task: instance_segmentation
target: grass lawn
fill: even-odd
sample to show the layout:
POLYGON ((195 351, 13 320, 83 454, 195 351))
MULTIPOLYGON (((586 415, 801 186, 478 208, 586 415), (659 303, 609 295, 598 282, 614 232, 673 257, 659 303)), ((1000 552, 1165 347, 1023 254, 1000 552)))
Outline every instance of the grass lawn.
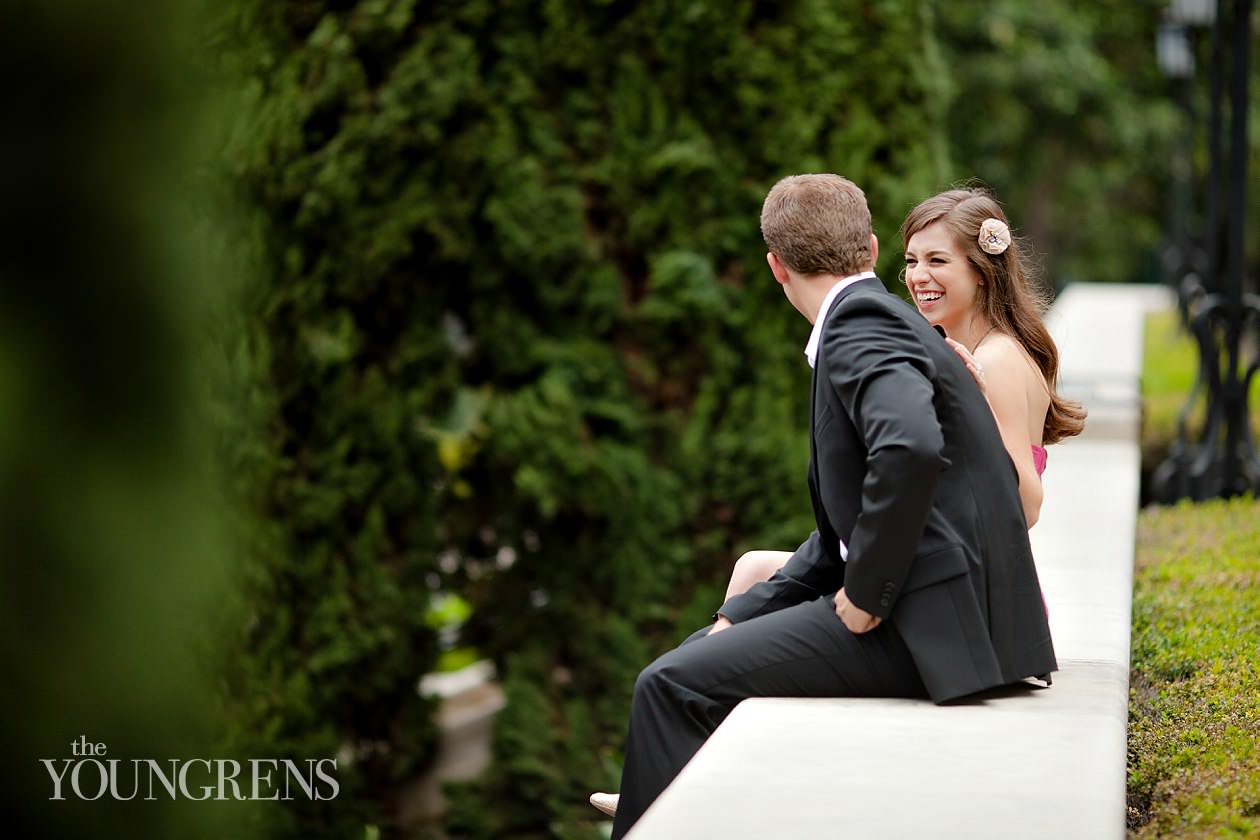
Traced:
POLYGON ((1260 837, 1260 502, 1249 498, 1145 509, 1138 523, 1130 700, 1128 781, 1131 837, 1260 837))
MULTIPOLYGON (((1129 837, 1136 838, 1260 837, 1260 630, 1260 501, 1247 498, 1143 509, 1138 520, 1134 598, 1128 765, 1129 837)), ((1189 392, 1198 358, 1192 344, 1177 332, 1174 312, 1148 320, 1143 387, 1144 408, 1143 451, 1146 471, 1153 457, 1162 458, 1176 429, 1176 417, 1189 392)), ((1253 417, 1260 413, 1260 398, 1252 397, 1253 417)))

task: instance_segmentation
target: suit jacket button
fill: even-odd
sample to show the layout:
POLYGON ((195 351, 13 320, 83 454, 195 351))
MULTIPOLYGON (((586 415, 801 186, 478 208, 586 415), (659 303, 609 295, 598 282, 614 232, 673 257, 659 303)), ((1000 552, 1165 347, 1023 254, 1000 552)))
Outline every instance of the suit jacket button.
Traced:
POLYGON ((888 607, 890 603, 890 599, 887 596, 883 596, 879 602, 881 607, 888 607))

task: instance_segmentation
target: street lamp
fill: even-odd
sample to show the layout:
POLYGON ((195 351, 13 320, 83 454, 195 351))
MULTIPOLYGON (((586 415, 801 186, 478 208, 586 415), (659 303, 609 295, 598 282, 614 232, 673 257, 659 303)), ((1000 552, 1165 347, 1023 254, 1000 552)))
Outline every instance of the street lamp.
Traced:
POLYGON ((1216 0, 1172 0, 1169 9, 1169 19, 1191 26, 1207 26, 1212 24, 1216 17, 1216 0))
POLYGON ((1190 47, 1186 24, 1178 22, 1165 22, 1158 27, 1156 47, 1158 64, 1163 74, 1174 80, 1185 80, 1193 77, 1194 69, 1194 60, 1190 47))
POLYGON ((1153 475, 1153 496, 1162 501, 1234 496, 1260 488, 1260 460, 1250 425, 1249 396, 1251 382, 1260 368, 1260 297, 1248 291, 1244 249, 1247 167, 1248 74, 1252 0, 1219 0, 1214 4, 1200 0, 1181 0, 1172 4, 1166 21, 1157 34, 1157 61, 1170 78, 1190 79, 1194 72, 1193 57, 1185 26, 1212 24, 1212 64, 1209 83, 1209 168, 1205 193, 1206 221, 1202 243, 1206 266, 1202 277, 1190 268, 1187 249, 1182 249, 1176 273, 1179 304, 1185 324, 1198 344, 1200 363, 1197 381, 1179 418, 1178 433, 1167 459, 1153 475), (1202 396, 1206 404, 1204 427, 1191 442, 1187 420, 1202 396), (1228 80, 1229 152, 1224 151, 1224 109, 1228 80))
POLYGON ((1192 185, 1196 119, 1192 93, 1195 63, 1190 37, 1190 24, 1175 12, 1170 12, 1156 32, 1156 57, 1160 71, 1171 80, 1174 97, 1183 114, 1185 129, 1180 132, 1170 163, 1170 189, 1167 224, 1168 229, 1167 244, 1162 253, 1162 264, 1167 282, 1178 291, 1178 309, 1184 323, 1189 321, 1189 291, 1201 282, 1200 275, 1204 268, 1202 254, 1195 244, 1196 239, 1191 230, 1192 185))

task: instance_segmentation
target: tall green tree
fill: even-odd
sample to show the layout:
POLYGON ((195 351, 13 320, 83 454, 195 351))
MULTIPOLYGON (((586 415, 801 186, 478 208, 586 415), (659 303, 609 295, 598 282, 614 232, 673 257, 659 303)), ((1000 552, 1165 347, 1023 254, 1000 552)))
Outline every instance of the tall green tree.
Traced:
POLYGON ((465 592, 477 607, 467 635, 497 659, 510 701, 496 729, 495 766, 480 783, 458 790, 448 827, 457 836, 581 836, 595 830, 582 790, 617 778, 627 702, 635 673, 653 656, 709 617, 735 556, 753 544, 793 548, 811 529, 804 489, 808 372, 799 355, 808 327, 785 302, 766 270, 756 220, 762 197, 778 176, 801 171, 841 171, 867 187, 880 233, 891 243, 904 208, 946 175, 942 95, 925 8, 915 3, 691 6, 652 2, 635 4, 550 3, 483 16, 476 4, 433 26, 432 43, 450 51, 467 37, 468 89, 482 110, 441 132, 447 148, 469 151, 476 163, 458 176, 472 209, 461 229, 477 235, 450 313, 470 342, 463 369, 468 407, 453 434, 467 458, 457 474, 470 490, 467 505, 453 498, 446 536, 451 571, 444 584, 465 592))
POLYGON ((270 836, 357 836, 396 829, 400 790, 431 760, 434 744, 433 704, 418 694, 418 679, 432 668, 438 653, 436 634, 425 621, 436 562, 440 465, 432 424, 454 401, 459 375, 443 324, 443 297, 422 292, 425 224, 441 225, 442 195, 418 201, 415 189, 429 175, 422 163, 409 190, 402 174, 413 169, 411 111, 389 101, 407 93, 382 87, 379 74, 410 33, 410 13, 366 3, 363 11, 324 12, 323 3, 244 3, 219 8, 211 31, 221 52, 214 74, 239 83, 215 167, 224 177, 222 200, 242 210, 234 243, 253 281, 244 295, 241 335, 235 343, 246 384, 239 395, 260 430, 251 434, 226 417, 222 456, 233 468, 249 534, 239 575, 245 620, 226 646, 239 654, 225 665, 222 710, 231 748, 242 757, 337 758, 340 793, 334 801, 295 800, 258 813, 270 836))
POLYGON ((732 559, 752 544, 791 548, 810 530, 803 488, 808 374, 799 353, 809 327, 791 311, 765 269, 756 220, 763 194, 781 175, 810 170, 841 171, 867 188, 880 234, 891 244, 903 209, 946 176, 941 79, 925 3, 902 0, 868 3, 493 3, 362 2, 247 4, 227 26, 250 81, 242 98, 243 130, 226 152, 233 185, 259 214, 252 230, 264 279, 253 303, 261 381, 272 396, 264 451, 240 456, 266 521, 249 562, 253 615, 236 684, 253 737, 300 753, 350 749, 347 806, 292 816, 294 829, 371 824, 389 829, 400 780, 424 765, 429 711, 414 693, 415 679, 434 662, 435 640, 421 623, 430 591, 460 591, 475 607, 465 636, 495 659, 509 698, 495 735, 496 764, 484 779, 457 792, 448 828, 463 836, 572 836, 594 831, 580 791, 615 779, 629 688, 639 667, 714 609, 732 559))
POLYGON ((993 187, 1021 233, 1029 237, 1049 280, 1059 286, 1073 279, 1089 281, 1158 281, 1157 254, 1164 231, 1175 130, 1184 130, 1155 61, 1154 33, 1167 4, 1161 0, 1122 3, 1057 0, 1033 4, 1011 1, 938 3, 939 36, 952 84, 947 126, 956 180, 976 178, 993 187))

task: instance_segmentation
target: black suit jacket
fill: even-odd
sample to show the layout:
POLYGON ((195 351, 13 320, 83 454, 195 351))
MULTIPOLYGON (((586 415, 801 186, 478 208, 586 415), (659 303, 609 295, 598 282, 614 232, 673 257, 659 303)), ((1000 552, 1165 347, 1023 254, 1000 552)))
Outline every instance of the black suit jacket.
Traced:
POLYGON ((826 315, 814 369, 809 484, 817 528, 776 575, 727 601, 719 612, 737 622, 844 589, 853 603, 889 622, 904 638, 932 700, 941 702, 1032 676, 1046 675, 1057 667, 1021 504, 1015 467, 1003 445, 990 408, 965 367, 937 332, 916 312, 874 278, 843 289, 826 315), (848 562, 841 559, 840 540, 848 547, 848 562))

